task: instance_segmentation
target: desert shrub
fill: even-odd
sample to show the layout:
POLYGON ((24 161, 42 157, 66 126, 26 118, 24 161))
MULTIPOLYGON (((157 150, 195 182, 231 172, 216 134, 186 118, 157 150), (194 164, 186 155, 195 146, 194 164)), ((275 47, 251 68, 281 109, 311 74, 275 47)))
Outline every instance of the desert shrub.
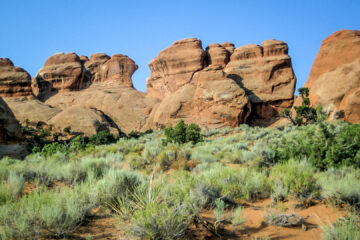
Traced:
POLYGON ((282 137, 273 147, 276 152, 276 158, 280 161, 286 161, 292 158, 299 160, 305 158, 309 160, 315 167, 321 170, 325 170, 331 167, 338 167, 342 165, 360 167, 360 124, 339 123, 323 123, 305 126, 296 129, 282 137))
POLYGON ((285 163, 276 165, 271 169, 270 174, 270 180, 272 187, 274 195, 272 195, 274 200, 282 200, 280 196, 286 197, 286 188, 289 194, 293 194, 297 198, 301 200, 316 198, 319 194, 319 187, 316 181, 315 171, 311 164, 305 161, 300 162, 292 160, 285 163), (279 189, 281 194, 279 197, 279 189))
POLYGON ((360 206, 360 194, 359 190, 360 182, 360 170, 349 167, 343 167, 339 169, 330 169, 327 171, 319 174, 318 181, 321 187, 321 196, 326 199, 330 200, 336 204, 347 203, 360 206))
POLYGON ((149 159, 144 159, 140 154, 135 152, 131 152, 125 156, 125 161, 129 163, 130 167, 133 169, 140 169, 144 168, 149 165, 150 162, 146 161, 149 159))
POLYGON ((7 176, 7 180, 2 183, 0 183, 0 204, 3 204, 9 201, 14 201, 19 197, 20 197, 22 192, 25 180, 24 177, 13 172, 10 172, 8 178, 7 176))
POLYGON ((137 173, 124 170, 111 170, 98 182, 96 187, 100 194, 103 203, 107 204, 111 204, 117 199, 126 197, 130 193, 134 193, 137 188, 145 182, 146 177, 137 173))
POLYGON ((80 160, 80 167, 83 173, 84 171, 87 175, 91 172, 96 178, 100 178, 104 176, 104 174, 108 171, 109 167, 110 167, 106 158, 99 158, 85 157, 80 160))
POLYGON ((190 124, 188 125, 183 122, 182 118, 174 128, 171 126, 167 127, 164 131, 166 137, 167 138, 163 140, 163 144, 165 145, 169 143, 175 143, 182 144, 188 142, 192 142, 194 145, 198 142, 202 141, 202 139, 201 130, 199 126, 195 124, 190 124))
POLYGON ((213 167, 206 171, 201 174, 198 179, 199 183, 207 184, 212 187, 214 192, 219 191, 221 194, 222 198, 228 199, 230 201, 234 202, 238 199, 254 200, 258 198, 262 198, 269 195, 269 186, 265 174, 254 169, 244 168, 239 169, 235 169, 227 167, 217 166, 218 167, 213 167))
POLYGON ((88 140, 89 142, 88 138, 85 138, 81 136, 78 136, 71 140, 68 150, 70 152, 77 152, 85 150, 87 146, 88 140))
POLYGON ((210 137, 218 134, 219 133, 219 129, 211 129, 207 131, 204 131, 202 134, 202 135, 208 137, 210 137))
POLYGON ((6 238, 23 239, 27 238, 36 239, 40 233, 45 233, 53 236, 62 237, 67 235, 76 230, 79 225, 84 219, 94 205, 88 197, 87 193, 90 189, 87 187, 86 189, 81 186, 73 189, 64 189, 60 191, 52 192, 54 191, 35 192, 22 198, 18 201, 14 203, 10 203, 0 206, 0 227, 3 231, 2 235, 6 238))
POLYGON ((103 130, 105 131, 101 131, 93 135, 89 138, 89 142, 94 145, 101 145, 108 144, 116 142, 116 138, 111 134, 110 135, 109 131, 103 130))
POLYGON ((53 143, 44 145, 44 146, 41 151, 41 153, 45 156, 50 156, 56 153, 57 152, 65 152, 66 150, 65 146, 64 145, 57 142, 55 142, 53 143))
POLYGON ((50 136, 51 134, 49 129, 42 129, 39 135, 40 138, 42 138, 50 136))
POLYGON ((270 225, 273 225, 283 227, 291 227, 298 226, 302 225, 305 221, 302 217, 298 215, 293 213, 289 214, 281 213, 282 214, 277 214, 273 212, 268 212, 264 217, 265 222, 270 225))
POLYGON ((19 160, 8 157, 3 157, 0 161, 0 181, 5 180, 7 180, 8 177, 12 168, 16 166, 20 163, 23 163, 19 160))
POLYGON ((132 234, 141 238, 142 239, 183 239, 187 229, 191 222, 191 216, 189 216, 185 208, 181 205, 169 205, 164 202, 151 202, 146 205, 144 209, 140 211, 136 211, 131 219, 132 224, 131 229, 132 234))
POLYGON ((336 224, 335 224, 328 226, 323 226, 323 239, 326 240, 343 240, 360 239, 360 217, 352 213, 348 216, 344 218, 341 218, 337 220, 336 224))

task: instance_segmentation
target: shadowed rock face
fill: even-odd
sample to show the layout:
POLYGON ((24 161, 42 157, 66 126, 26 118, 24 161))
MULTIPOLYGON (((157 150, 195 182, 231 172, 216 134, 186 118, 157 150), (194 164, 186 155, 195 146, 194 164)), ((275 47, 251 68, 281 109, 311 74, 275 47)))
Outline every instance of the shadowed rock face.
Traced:
POLYGON ((5 97, 23 97, 32 96, 31 82, 31 78, 29 74, 23 69, 19 67, 15 67, 10 59, 6 58, 0 58, 0 96, 5 97))
POLYGON ((309 88, 310 92, 310 100, 313 105, 321 105, 329 113, 331 118, 342 118, 347 121, 352 122, 360 122, 360 31, 342 30, 332 34, 322 42, 320 49, 315 59, 309 76, 304 86, 309 88))
POLYGON ((6 102, 0 97, 0 144, 9 144, 21 141, 22 139, 21 127, 11 110, 8 106, 6 102))

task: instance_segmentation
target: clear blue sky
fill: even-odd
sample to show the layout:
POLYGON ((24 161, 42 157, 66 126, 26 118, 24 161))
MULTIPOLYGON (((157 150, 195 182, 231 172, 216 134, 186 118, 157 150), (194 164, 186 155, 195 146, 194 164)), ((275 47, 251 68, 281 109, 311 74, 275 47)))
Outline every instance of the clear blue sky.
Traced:
POLYGON ((220 43, 226 41, 234 42, 236 47, 251 43, 260 44, 267 39, 278 39, 287 42, 289 46, 289 51, 298 80, 297 87, 301 87, 306 80, 315 57, 323 39, 335 31, 342 29, 360 29, 360 0, 263 0, 203 1, 199 0, 157 1, 74 0, 0 0, 0 57, 9 57, 17 66, 24 67, 33 77, 42 66, 48 57, 58 52, 75 52, 79 55, 89 55, 96 52, 104 52, 108 54, 121 53, 130 56, 140 67, 133 77, 134 84, 137 89, 144 91, 146 78, 151 74, 147 64, 162 50, 176 40, 191 37, 196 37, 202 40, 204 48, 211 43, 220 43))

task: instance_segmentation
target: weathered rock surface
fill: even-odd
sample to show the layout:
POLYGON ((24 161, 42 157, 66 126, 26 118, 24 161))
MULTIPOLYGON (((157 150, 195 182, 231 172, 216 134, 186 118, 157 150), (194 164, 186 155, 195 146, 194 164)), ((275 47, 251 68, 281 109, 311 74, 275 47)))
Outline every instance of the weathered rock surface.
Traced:
POLYGON ((228 126, 234 127, 241 123, 245 122, 251 110, 251 106, 245 94, 245 91, 234 81, 226 77, 226 75, 222 70, 221 66, 215 65, 207 68, 199 72, 195 73, 193 83, 185 85, 173 93, 164 98, 160 104, 154 108, 149 117, 146 128, 163 127, 176 123, 180 119, 184 119, 185 122, 197 123, 203 128, 207 129, 228 126))
POLYGON ((142 93, 133 88, 131 77, 138 67, 134 61, 127 56, 118 53, 110 57, 103 53, 96 53, 89 57, 79 56, 74 53, 59 53, 49 58, 32 81, 33 93, 41 100, 5 99, 17 118, 24 123, 28 120, 31 124, 51 124, 58 131, 70 126, 73 131, 91 135, 106 128, 113 133, 123 132, 128 133, 133 130, 144 131, 150 128, 155 129, 174 124, 180 119, 197 124, 204 128, 218 128, 228 126, 234 127, 247 121, 253 112, 254 118, 270 118, 276 115, 281 108, 291 106, 293 99, 293 93, 296 79, 293 72, 286 43, 275 40, 265 41, 262 46, 250 45, 234 49, 234 44, 227 42, 221 44, 213 43, 204 50, 200 39, 190 38, 177 41, 163 51, 149 63, 151 74, 147 81, 147 93, 142 93))
POLYGON ((90 56, 90 60, 84 63, 85 68, 91 73, 92 77, 92 82, 100 82, 102 81, 102 77, 101 73, 102 73, 103 64, 109 60, 110 58, 109 56, 103 53, 95 53, 90 56))
POLYGON ((56 115, 61 112, 61 108, 51 106, 44 103, 36 99, 26 100, 27 99, 9 98, 4 98, 4 99, 13 112, 16 118, 21 124, 25 125, 26 122, 29 122, 31 125, 36 126, 40 124, 45 126, 50 120, 52 118, 56 115))
POLYGON ((291 107, 293 103, 296 78, 292 68, 291 59, 288 54, 288 47, 286 43, 276 40, 268 40, 263 42, 262 46, 252 44, 236 48, 230 58, 230 62, 226 66, 224 70, 230 78, 234 79, 246 92, 252 102, 255 118, 266 119, 277 115, 280 110, 286 107, 291 107))
POLYGON ((19 123, 16 119, 13 113, 5 101, 0 97, 0 144, 8 144, 15 143, 22 140, 22 138, 21 127, 19 123))
POLYGON ((202 44, 200 40, 195 38, 189 38, 174 42, 170 47, 160 52, 158 56, 149 63, 151 74, 147 81, 147 92, 148 96, 162 99, 174 92, 186 84, 190 83, 195 72, 203 69, 205 63, 204 61, 206 54, 202 47, 202 44))
POLYGON ((229 61, 230 52, 224 47, 222 45, 218 44, 211 44, 206 48, 207 56, 207 61, 208 65, 218 65, 224 67, 229 61))
POLYGON ((82 64, 79 56, 74 53, 58 53, 48 58, 43 67, 39 71, 32 81, 32 86, 33 92, 37 97, 41 98, 45 98, 54 94, 58 92, 64 91, 79 90, 88 86, 89 84, 89 79, 86 78, 84 73, 82 64))
POLYGON ((122 87, 133 87, 132 80, 131 78, 133 74, 138 68, 135 62, 126 55, 118 54, 114 54, 111 58, 107 55, 103 53, 97 53, 91 55, 89 60, 84 65, 87 70, 91 73, 91 79, 92 83, 103 83, 105 82, 114 84, 114 83, 122 87))
POLYGON ((25 97, 32 96, 31 82, 31 78, 29 74, 23 69, 19 67, 14 66, 13 62, 7 58, 0 58, 0 96, 5 97, 25 97))
POLYGON ((35 95, 40 99, 45 100, 50 97, 59 92, 74 91, 81 90, 87 88, 94 83, 104 83, 121 86, 122 87, 133 87, 131 77, 138 67, 132 59, 125 55, 119 54, 114 54, 111 58, 103 53, 98 53, 91 55, 89 60, 85 55, 80 57, 74 53, 59 53, 50 57, 39 71, 32 81, 32 88, 35 95))
MULTIPOLYGON (((86 129, 87 134, 91 135, 102 129, 106 127, 110 130, 114 132, 118 129, 127 134, 133 130, 139 130, 144 126, 149 113, 158 100, 145 98, 145 93, 140 92, 132 88, 118 87, 97 84, 91 86, 88 88, 78 92, 63 92, 49 98, 45 103, 54 107, 62 109, 65 112, 60 115, 53 118, 50 122, 56 119, 53 123, 67 122, 70 124, 72 117, 67 116, 71 108, 71 115, 74 118, 89 118, 87 125, 92 124, 91 128, 86 129), (75 113, 77 108, 78 114, 75 113)), ((84 120, 73 120, 72 124, 77 128, 78 128, 76 121, 86 121, 84 120)), ((79 132, 82 128, 85 131, 84 127, 80 127, 79 132)))
POLYGON ((310 89, 310 100, 312 105, 321 105, 329 113, 331 118, 342 118, 347 121, 352 122, 360 122, 360 31, 345 30, 341 30, 332 34, 322 42, 320 49, 315 59, 309 76, 304 86, 310 89))

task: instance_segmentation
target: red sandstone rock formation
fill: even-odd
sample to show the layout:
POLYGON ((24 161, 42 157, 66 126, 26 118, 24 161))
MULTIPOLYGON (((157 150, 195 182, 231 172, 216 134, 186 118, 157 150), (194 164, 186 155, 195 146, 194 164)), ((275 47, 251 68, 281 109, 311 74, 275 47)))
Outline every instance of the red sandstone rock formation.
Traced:
POLYGON ((234 79, 240 86, 244 88, 253 105, 255 118, 268 119, 277 115, 280 110, 286 107, 291 107, 293 103, 296 80, 292 67, 291 59, 288 54, 288 47, 286 43, 276 40, 268 40, 263 42, 262 46, 252 44, 236 48, 230 58, 230 62, 226 66, 224 70, 230 78, 234 79))
POLYGON ((219 44, 211 44, 206 48, 207 56, 208 56, 207 61, 208 65, 218 65, 224 67, 225 67, 229 60, 230 53, 226 48, 219 44))
POLYGON ((149 63, 151 74, 147 81, 147 92, 148 96, 162 99, 171 94, 186 84, 190 83, 195 72, 201 70, 204 66, 204 61, 206 54, 202 48, 202 44, 200 40, 195 38, 189 38, 174 42, 170 47, 160 52, 158 56, 149 63))
POLYGON ((23 69, 19 67, 15 67, 10 59, 6 58, 0 58, 0 96, 5 97, 17 97, 32 96, 31 83, 31 78, 29 74, 23 69))
POLYGON ((80 58, 74 53, 58 53, 48 58, 43 67, 39 71, 32 81, 32 87, 34 95, 40 98, 45 98, 55 93, 63 91, 79 90, 88 86, 89 79, 86 79, 83 70, 82 64, 80 58))
POLYGON ((106 82, 118 85, 122 87, 133 87, 132 80, 131 78, 133 74, 138 68, 134 61, 127 56, 126 55, 118 54, 113 55, 111 58, 107 55, 103 53, 97 53, 91 55, 89 61, 85 62, 84 67, 89 71, 91 75, 91 79, 92 83, 102 83, 106 82))
POLYGON ((360 122, 360 31, 340 30, 331 35, 322 42, 320 49, 315 59, 309 76, 304 86, 309 88, 310 92, 310 100, 313 105, 321 105, 330 114, 331 118, 344 118, 344 120, 351 122, 360 122))
POLYGON ((282 107, 288 107, 292 104, 295 79, 291 66, 291 60, 287 53, 287 45, 280 41, 272 40, 264 41, 263 46, 249 45, 235 49, 233 43, 212 44, 204 51, 200 40, 193 38, 176 41, 168 48, 160 52, 158 56, 149 63, 151 75, 147 80, 147 93, 140 92, 133 88, 131 77, 138 67, 133 60, 124 55, 116 54, 111 57, 102 53, 92 54, 89 59, 85 56, 78 56, 74 53, 57 54, 49 58, 33 80, 33 91, 41 100, 5 99, 20 122, 29 119, 31 123, 44 122, 60 130, 69 125, 75 130, 90 135, 105 128, 113 132, 120 130, 127 133, 133 130, 144 130, 163 127, 175 123, 181 118, 188 122, 196 123, 205 128, 234 127, 246 121, 252 111, 257 118, 272 118, 282 107))
POLYGON ((149 97, 155 97, 164 100, 155 111, 164 111, 160 113, 153 113, 148 120, 156 125, 165 125, 170 122, 174 122, 179 118, 189 118, 203 126, 216 125, 209 122, 215 122, 219 125, 235 126, 246 121, 251 109, 255 110, 253 118, 268 119, 276 116, 281 109, 292 106, 296 80, 288 53, 287 43, 275 40, 266 40, 262 46, 254 45, 249 45, 235 49, 234 44, 228 42, 221 44, 212 44, 207 47, 205 59, 200 40, 192 38, 178 41, 160 53, 150 64, 151 76, 147 80, 147 92, 149 97), (165 111, 165 105, 170 109, 171 102, 181 110, 165 111), (227 92, 229 97, 226 101, 220 101, 219 94, 225 96, 227 92), (192 87, 181 88, 192 83, 192 87), (180 96, 181 92, 188 96, 180 96), (251 103, 251 108, 248 97, 251 103))

